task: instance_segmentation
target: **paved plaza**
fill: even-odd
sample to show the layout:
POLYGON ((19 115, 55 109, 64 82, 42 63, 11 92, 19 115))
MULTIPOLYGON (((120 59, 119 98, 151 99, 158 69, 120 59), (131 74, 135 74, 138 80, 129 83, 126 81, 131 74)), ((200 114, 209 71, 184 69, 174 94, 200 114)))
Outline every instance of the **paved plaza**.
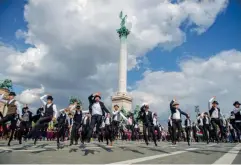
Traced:
POLYGON ((21 146, 14 141, 11 147, 7 147, 5 141, 0 141, 0 164, 16 164, 14 163, 22 164, 28 163, 41 164, 59 163, 66 164, 111 164, 115 163, 122 164, 241 164, 241 144, 227 143, 215 144, 193 143, 189 147, 186 142, 181 142, 174 146, 167 142, 160 142, 156 148, 152 142, 148 147, 144 143, 130 142, 124 142, 120 141, 115 143, 113 147, 108 147, 103 143, 93 142, 84 146, 67 146, 67 142, 64 148, 57 150, 56 143, 47 141, 39 141, 35 147, 31 141, 21 146))

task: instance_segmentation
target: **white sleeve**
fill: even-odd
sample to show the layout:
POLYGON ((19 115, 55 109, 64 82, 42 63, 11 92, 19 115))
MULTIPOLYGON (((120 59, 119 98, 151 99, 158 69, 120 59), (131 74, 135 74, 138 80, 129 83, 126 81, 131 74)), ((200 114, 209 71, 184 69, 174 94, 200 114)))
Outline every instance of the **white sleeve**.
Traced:
POLYGON ((44 106, 45 104, 46 106, 46 101, 44 100, 47 96, 48 95, 43 95, 45 96, 40 97, 40 99, 44 106))
POLYGON ((56 105, 54 104, 53 106, 54 116, 52 117, 57 118, 58 113, 56 105))
POLYGON ((0 102, 7 103, 7 102, 8 101, 3 99, 4 95, 5 94, 1 94, 0 97, 0 102))

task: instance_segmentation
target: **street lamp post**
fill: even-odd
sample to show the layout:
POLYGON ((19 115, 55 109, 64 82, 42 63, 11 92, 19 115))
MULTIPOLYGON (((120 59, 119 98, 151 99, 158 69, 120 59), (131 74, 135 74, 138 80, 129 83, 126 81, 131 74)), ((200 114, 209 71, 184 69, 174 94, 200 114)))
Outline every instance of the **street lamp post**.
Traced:
POLYGON ((199 108, 199 106, 195 106, 196 117, 197 117, 200 111, 199 108))

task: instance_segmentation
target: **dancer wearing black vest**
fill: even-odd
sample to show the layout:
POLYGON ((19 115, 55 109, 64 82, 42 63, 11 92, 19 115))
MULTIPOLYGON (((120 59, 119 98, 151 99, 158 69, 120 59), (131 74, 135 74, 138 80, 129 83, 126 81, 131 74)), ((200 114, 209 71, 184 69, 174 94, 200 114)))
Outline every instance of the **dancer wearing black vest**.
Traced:
POLYGON ((112 121, 110 114, 107 114, 104 120, 105 124, 105 137, 107 144, 108 146, 109 144, 109 140, 110 142, 110 146, 114 145, 113 144, 113 140, 114 136, 113 132, 112 121))
POLYGON ((203 131, 204 139, 206 140, 207 144, 209 144, 210 138, 210 119, 207 112, 204 113, 203 122, 203 131))
POLYGON ((160 141, 161 137, 161 132, 160 131, 159 124, 157 116, 157 113, 154 113, 153 117, 154 131, 157 131, 157 140, 160 141))
POLYGON ((23 113, 22 116, 22 120, 20 124, 19 137, 18 136, 19 140, 20 145, 22 142, 22 137, 27 135, 30 130, 30 129, 32 125, 32 112, 30 112, 28 107, 27 106, 22 109, 23 110, 22 113, 23 113))
POLYGON ((60 139, 63 140, 65 139, 65 134, 67 130, 70 123, 69 124, 69 119, 66 113, 65 114, 65 109, 61 110, 60 109, 60 113, 61 113, 57 119, 57 125, 56 123, 57 131, 57 146, 59 150, 60 147, 60 139))
POLYGON ((118 105, 114 105, 114 109, 113 113, 112 122, 113 129, 114 133, 113 131, 114 139, 112 140, 115 140, 118 136, 119 129, 120 119, 120 115, 119 106, 118 105))
POLYGON ((153 118, 153 114, 150 110, 149 112, 149 105, 145 104, 141 107, 140 111, 141 115, 140 113, 141 120, 143 121, 143 132, 144 138, 146 145, 149 145, 148 140, 148 138, 146 133, 148 130, 148 136, 150 136, 151 135, 153 139, 155 146, 157 146, 155 134, 154 129, 153 118))
POLYGON ((2 117, 2 119, 0 121, 0 125, 4 126, 3 127, 3 130, 4 134, 8 134, 8 131, 6 127, 5 123, 9 121, 11 122, 10 128, 11 130, 11 134, 8 142, 8 146, 10 146, 10 142, 12 141, 14 133, 16 128, 17 120, 20 119, 21 121, 22 117, 22 111, 20 107, 20 104, 13 98, 16 96, 15 92, 10 92, 8 98, 8 100, 2 99, 4 98, 4 94, 0 95, 0 101, 6 104, 4 105, 7 106, 8 110, 6 116, 1 115, 2 117))
POLYGON ((53 120, 56 120, 58 112, 57 113, 57 108, 55 104, 53 102, 53 97, 48 95, 45 95, 40 98, 40 99, 42 102, 44 106, 44 116, 39 119, 36 123, 32 130, 29 134, 28 137, 30 137, 34 134, 35 135, 35 139, 34 144, 36 144, 38 136, 37 135, 38 130, 43 129, 47 124, 53 120), (47 102, 45 102, 44 98, 47 98, 47 102))
POLYGON ((106 116, 105 115, 105 113, 109 113, 109 110, 105 107, 104 103, 100 101, 101 99, 101 97, 99 93, 95 93, 97 94, 92 94, 88 97, 89 103, 89 109, 91 116, 91 121, 90 128, 88 134, 88 141, 89 143, 92 136, 93 130, 96 124, 96 132, 97 136, 99 135, 101 123, 102 123, 102 117, 106 116))
POLYGON ((181 115, 185 115, 188 119, 188 114, 182 111, 179 107, 179 103, 174 99, 170 102, 170 107, 172 123, 172 136, 173 134, 172 140, 172 144, 175 145, 177 140, 179 141, 179 139, 181 136, 181 128, 182 130, 181 121, 181 115), (176 136, 176 129, 178 129, 178 136, 176 136))
POLYGON ((190 117, 188 117, 186 118, 184 124, 185 122, 185 130, 187 138, 188 145, 190 146, 191 136, 191 131, 192 127, 190 117))
POLYGON ((90 130, 91 117, 89 111, 84 117, 82 121, 82 126, 81 137, 81 141, 83 145, 85 143, 83 142, 87 140, 88 132, 89 128, 90 130))
POLYGON ((223 137, 224 134, 222 125, 221 121, 221 117, 220 108, 218 106, 219 103, 216 101, 214 101, 215 97, 212 97, 209 101, 209 114, 211 118, 211 124, 213 128, 213 130, 215 133, 215 138, 218 144, 220 140, 218 135, 217 126, 219 127, 222 137, 223 137), (212 105, 212 106, 210 105, 211 103, 212 105))
POLYGON ((240 106, 241 104, 237 101, 235 101, 233 105, 235 107, 233 111, 235 118, 235 122, 234 126, 235 125, 234 129, 235 129, 237 133, 238 141, 241 142, 240 136, 241 132, 241 110, 240 106))
POLYGON ((81 127, 82 119, 82 115, 81 106, 78 104, 76 107, 75 113, 73 119, 73 123, 71 133, 70 142, 70 146, 73 145, 73 141, 75 140, 75 145, 79 144, 78 143, 79 135, 79 128, 81 127))

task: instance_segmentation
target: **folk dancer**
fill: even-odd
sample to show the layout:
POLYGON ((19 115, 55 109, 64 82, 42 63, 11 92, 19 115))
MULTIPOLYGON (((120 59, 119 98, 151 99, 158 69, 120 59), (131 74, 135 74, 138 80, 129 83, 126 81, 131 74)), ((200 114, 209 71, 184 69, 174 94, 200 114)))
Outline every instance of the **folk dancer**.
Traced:
POLYGON ((88 137, 88 130, 90 129, 91 117, 90 113, 88 112, 87 112, 84 117, 82 121, 82 126, 81 137, 81 141, 83 145, 84 143, 84 141, 86 141, 88 137))
POLYGON ((153 118, 153 114, 150 110, 149 112, 149 105, 147 104, 145 104, 142 106, 140 111, 141 115, 140 115, 143 122, 143 132, 144 138, 146 145, 149 145, 148 141, 147 132, 148 130, 148 135, 151 135, 153 139, 155 146, 157 146, 155 134, 154 129, 153 118))
POLYGON ((28 133, 30 130, 32 126, 32 113, 33 112, 29 111, 29 109, 27 105, 25 108, 24 106, 22 113, 23 113, 22 116, 22 120, 20 124, 19 137, 19 142, 21 145, 22 141, 22 137, 24 136, 25 137, 28 133))
POLYGON ((209 144, 210 138, 210 119, 208 113, 209 112, 205 112, 204 114, 203 121, 203 134, 205 139, 207 143, 208 144, 209 144))
POLYGON ((188 114, 182 111, 179 107, 179 103, 174 99, 170 102, 171 120, 172 118, 172 144, 174 144, 175 145, 177 140, 178 140, 178 142, 181 135, 181 128, 182 130, 181 121, 181 115, 185 115, 188 119, 188 114), (178 138, 176 135, 176 129, 178 129, 178 138))
POLYGON ((105 107, 104 103, 100 101, 101 99, 100 93, 95 93, 97 94, 92 94, 88 97, 89 103, 89 109, 91 116, 91 121, 90 128, 88 134, 88 141, 86 142, 90 142, 90 140, 92 136, 93 130, 96 124, 96 133, 98 136, 100 132, 100 128, 102 121, 102 117, 105 116, 105 113, 109 113, 109 110, 105 107))
POLYGON ((203 133, 203 138, 204 140, 204 136, 203 125, 203 114, 201 114, 199 113, 197 118, 197 122, 199 130, 203 133))
POLYGON ((110 142, 110 146, 114 145, 113 144, 113 140, 114 136, 112 126, 112 119, 110 115, 111 114, 106 114, 106 116, 104 120, 105 124, 105 137, 107 144, 108 146, 109 144, 109 140, 110 142))
POLYGON ((240 106, 241 104, 237 101, 235 101, 233 105, 235 106, 233 107, 235 107, 233 111, 235 118, 235 128, 237 129, 235 129, 237 133, 238 141, 239 142, 241 142, 240 136, 241 134, 241 110, 240 106))
POLYGON ((161 132, 160 131, 159 124, 157 116, 157 113, 155 113, 154 112, 153 117, 154 131, 157 131, 157 140, 160 141, 161 137, 161 132))
POLYGON ((213 128, 213 130, 215 133, 215 138, 218 144, 220 140, 218 135, 217 126, 219 127, 222 137, 223 137, 223 129, 221 121, 221 117, 220 108, 218 106, 219 103, 214 99, 217 97, 212 97, 209 101, 209 114, 211 117, 211 124, 213 128))
POLYGON ((60 114, 57 119, 57 125, 56 123, 57 131, 57 146, 59 150, 60 146, 60 138, 62 142, 63 140, 64 142, 65 136, 65 134, 68 127, 70 125, 68 116, 66 114, 65 109, 61 109, 63 110, 60 110, 60 114))
MULTIPOLYGON (((8 134, 8 131, 6 127, 5 123, 10 121, 11 123, 10 127, 11 131, 11 134, 8 142, 8 146, 10 146, 10 144, 13 138, 16 127, 17 121, 19 118, 21 121, 22 117, 22 111, 19 102, 18 102, 14 99, 16 95, 15 92, 10 92, 9 95, 8 99, 6 100, 3 99, 4 95, 5 94, 0 95, 0 101, 6 104, 5 106, 7 106, 8 110, 5 117, 2 114, 2 119, 0 121, 0 125, 4 126, 3 127, 3 130, 4 134, 8 134)), ((21 143, 20 141, 19 143, 21 143)))
POLYGON ((39 131, 37 130, 43 129, 46 125, 47 124, 52 121, 56 120, 58 112, 57 113, 57 108, 55 104, 53 102, 53 97, 49 95, 45 95, 41 97, 40 98, 40 99, 42 102, 44 106, 44 116, 39 119, 36 123, 32 130, 29 134, 28 137, 30 136, 31 137, 34 133, 35 135, 35 139, 34 144, 36 144, 38 136, 37 138, 36 133, 39 131), (47 102, 43 99, 47 98, 47 102))
POLYGON ((190 117, 188 117, 186 118, 184 124, 185 122, 185 130, 187 138, 188 145, 190 146, 191 136, 191 131, 192 127, 190 117))
POLYGON ((73 118, 73 124, 71 132, 70 142, 70 146, 73 145, 73 141, 75 140, 75 145, 79 144, 78 143, 79 135, 79 130, 81 126, 82 122, 82 110, 80 105, 79 104, 76 106, 76 110, 73 118))
POLYGON ((114 140, 118 137, 119 128, 120 120, 120 115, 119 106, 118 105, 114 105, 113 117, 111 118, 113 118, 112 121, 113 130, 114 132, 113 131, 114 137, 113 141, 114 140))

